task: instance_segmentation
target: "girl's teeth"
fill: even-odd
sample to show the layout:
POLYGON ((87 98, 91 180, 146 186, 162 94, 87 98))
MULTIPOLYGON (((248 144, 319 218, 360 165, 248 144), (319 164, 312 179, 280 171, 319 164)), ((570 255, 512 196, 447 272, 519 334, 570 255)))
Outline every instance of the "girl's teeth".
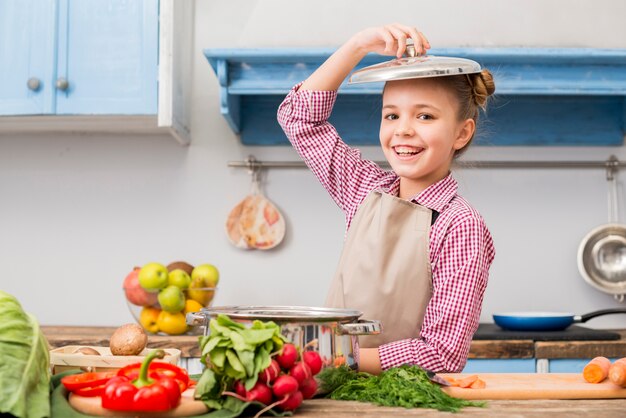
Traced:
POLYGON ((402 155, 413 155, 418 154, 420 150, 418 149, 407 147, 396 147, 395 150, 397 154, 402 155))

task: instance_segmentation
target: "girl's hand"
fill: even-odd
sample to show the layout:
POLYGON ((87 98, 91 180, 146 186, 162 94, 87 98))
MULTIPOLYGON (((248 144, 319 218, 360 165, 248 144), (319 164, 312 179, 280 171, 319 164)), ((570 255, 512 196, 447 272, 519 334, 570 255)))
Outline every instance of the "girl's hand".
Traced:
POLYGON ((357 48, 364 54, 371 52, 375 52, 382 55, 394 55, 398 58, 402 57, 405 51, 408 38, 412 39, 417 54, 425 54, 430 47, 429 43, 425 36, 415 28, 400 24, 395 23, 386 26, 369 28, 362 31, 353 36, 352 40, 357 48))

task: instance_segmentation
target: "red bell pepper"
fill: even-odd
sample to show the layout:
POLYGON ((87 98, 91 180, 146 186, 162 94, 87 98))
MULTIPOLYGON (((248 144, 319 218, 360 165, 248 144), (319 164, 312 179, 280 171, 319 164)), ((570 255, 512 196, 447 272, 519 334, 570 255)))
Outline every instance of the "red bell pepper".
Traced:
POLYGON ((134 380, 123 374, 121 368, 118 374, 106 383, 102 397, 102 407, 107 409, 121 411, 143 411, 147 412, 160 411, 166 411, 177 406, 181 397, 180 385, 173 377, 164 375, 149 377, 148 372, 150 364, 154 358, 163 358, 166 353, 162 350, 154 350, 147 355, 139 370, 138 377, 134 380))
POLYGON ((102 393, 105 383, 115 375, 115 372, 88 372, 78 374, 65 376, 61 379, 61 383, 65 386, 67 390, 81 396, 89 397, 98 396, 102 393))
MULTIPOLYGON (((167 376, 174 378, 179 383, 181 394, 189 387, 190 379, 186 370, 173 364, 158 361, 154 361, 149 365, 148 374, 149 378, 157 378, 167 376)), ((135 363, 126 366, 120 369, 117 374, 119 376, 125 376, 132 380, 138 379, 141 363, 135 363)))

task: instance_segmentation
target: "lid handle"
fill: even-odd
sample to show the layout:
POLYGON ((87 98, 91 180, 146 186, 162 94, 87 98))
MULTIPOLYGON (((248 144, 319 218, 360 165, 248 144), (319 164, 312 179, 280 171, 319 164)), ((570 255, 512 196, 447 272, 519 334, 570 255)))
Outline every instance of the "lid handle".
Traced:
POLYGON ((406 45, 405 54, 409 57, 413 57, 417 56, 415 46, 412 44, 408 44, 406 45))

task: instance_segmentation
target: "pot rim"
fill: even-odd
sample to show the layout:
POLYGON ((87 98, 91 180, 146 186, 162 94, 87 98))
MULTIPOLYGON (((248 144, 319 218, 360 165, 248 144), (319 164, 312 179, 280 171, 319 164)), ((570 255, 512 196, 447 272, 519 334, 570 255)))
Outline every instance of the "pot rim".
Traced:
POLYGON ((626 225, 618 223, 607 223, 594 228, 586 234, 579 245, 577 258, 579 271, 585 281, 592 286, 605 293, 612 294, 616 296, 626 294, 626 280, 613 280, 605 274, 605 272, 597 268, 591 257, 594 250, 597 251, 596 245, 603 239, 610 237, 617 237, 624 238, 626 235, 626 225))
POLYGON ((200 312, 208 315, 211 317, 215 317, 220 314, 228 315, 231 319, 248 320, 271 320, 277 322, 290 322, 348 322, 355 321, 364 314, 358 310, 335 308, 295 306, 280 306, 258 305, 244 306, 246 305, 232 305, 228 306, 214 306, 203 308, 200 312))

